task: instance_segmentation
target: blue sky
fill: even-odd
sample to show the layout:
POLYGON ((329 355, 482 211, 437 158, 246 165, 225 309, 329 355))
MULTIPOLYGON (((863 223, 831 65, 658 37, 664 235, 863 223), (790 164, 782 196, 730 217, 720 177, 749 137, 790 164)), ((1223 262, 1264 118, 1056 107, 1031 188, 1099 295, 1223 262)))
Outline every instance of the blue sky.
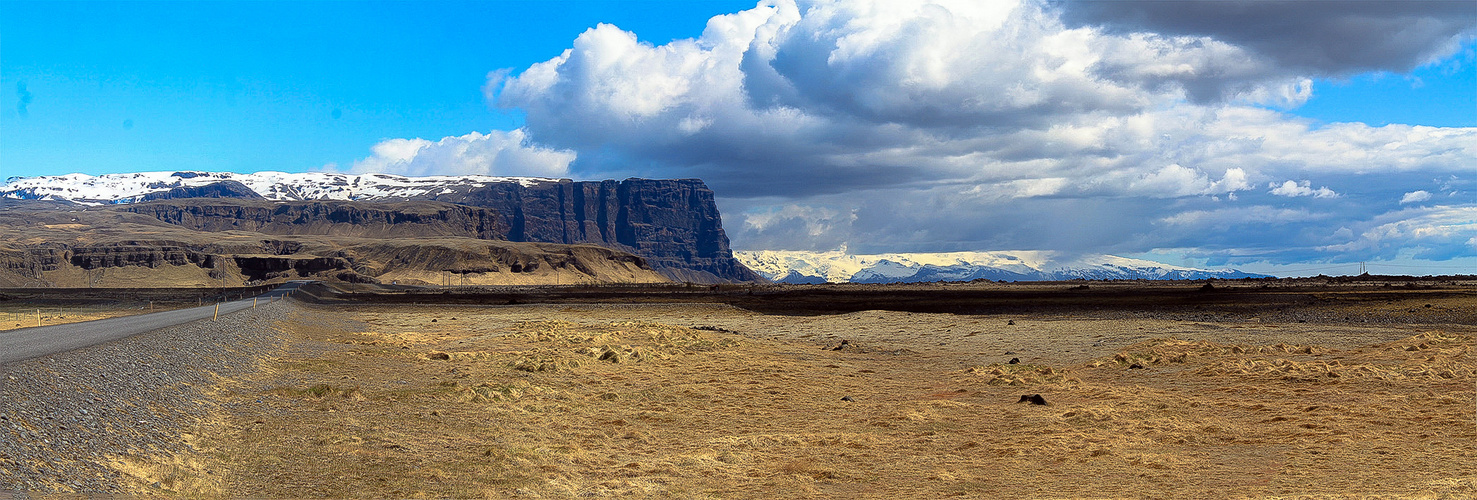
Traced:
POLYGON ((0 2, 0 177, 190 169, 233 172, 333 170, 428 174, 556 175, 577 178, 700 177, 716 189, 735 248, 880 252, 1043 249, 1153 257, 1161 261, 1292 274, 1341 273, 1363 261, 1387 263, 1386 272, 1477 272, 1477 9, 1471 2, 1155 2, 843 0, 810 2, 650 1, 618 2, 0 2))
POLYGON ((519 114, 490 107, 481 90, 490 70, 523 68, 567 48, 575 35, 603 21, 639 29, 645 39, 658 43, 699 35, 708 16, 753 6, 751 2, 384 2, 47 2, 4 2, 0 25, 0 82, 5 90, 0 176, 116 173, 149 170, 305 171, 364 158, 374 143, 393 137, 435 137, 517 127, 519 114), (18 83, 32 96, 24 119, 18 115, 18 83))

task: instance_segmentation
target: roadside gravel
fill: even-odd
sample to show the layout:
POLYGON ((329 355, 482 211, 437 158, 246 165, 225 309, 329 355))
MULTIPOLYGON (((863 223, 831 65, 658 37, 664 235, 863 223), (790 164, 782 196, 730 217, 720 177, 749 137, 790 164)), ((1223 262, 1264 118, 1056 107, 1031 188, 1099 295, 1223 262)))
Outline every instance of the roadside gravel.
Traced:
POLYGON ((24 492, 121 492, 126 479, 108 463, 115 457, 147 458, 191 451, 181 432, 211 411, 204 395, 219 381, 255 370, 261 357, 279 347, 284 335, 273 326, 297 305, 292 302, 277 302, 219 318, 188 323, 76 350, 0 365, 0 498, 29 496, 24 492))

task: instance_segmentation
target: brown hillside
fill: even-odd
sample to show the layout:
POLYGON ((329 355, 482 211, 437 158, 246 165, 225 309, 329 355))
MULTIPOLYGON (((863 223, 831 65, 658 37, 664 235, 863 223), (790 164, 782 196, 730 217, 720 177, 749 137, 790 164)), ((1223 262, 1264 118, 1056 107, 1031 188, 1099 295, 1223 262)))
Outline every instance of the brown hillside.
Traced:
MULTIPOLYGON (((270 234, 249 230, 203 231, 160 221, 153 216, 107 207, 74 210, 34 209, 15 203, 0 210, 0 287, 92 287, 229 286, 303 278, 345 282, 392 282, 430 284, 535 284, 666 281, 637 256, 597 246, 515 242, 477 239, 479 214, 486 210, 436 203, 386 204, 370 208, 329 204, 291 204, 287 213, 319 213, 324 219, 298 229, 319 234, 270 234)), ((258 213, 271 204, 235 201, 223 212, 258 213)), ((279 230, 287 226, 276 219, 239 219, 254 229, 279 230)), ((229 217, 201 216, 200 227, 214 227, 229 217)), ((223 206, 184 203, 176 214, 191 213, 191 206, 223 206)), ((170 210, 145 203, 162 213, 170 210)))

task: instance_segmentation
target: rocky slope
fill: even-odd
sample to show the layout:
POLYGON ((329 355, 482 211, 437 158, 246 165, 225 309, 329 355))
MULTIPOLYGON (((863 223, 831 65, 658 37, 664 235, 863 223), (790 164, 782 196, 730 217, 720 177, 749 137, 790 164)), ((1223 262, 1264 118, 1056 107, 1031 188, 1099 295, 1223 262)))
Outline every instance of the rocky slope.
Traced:
MULTIPOLYGON (((407 177, 383 174, 298 173, 262 172, 251 174, 190 172, 150 172, 95 176, 80 175, 10 178, 0 190, 0 199, 61 200, 89 204, 112 204, 184 198, 263 198, 274 201, 345 200, 383 202, 419 200, 444 202, 488 209, 498 219, 488 227, 510 241, 574 244, 588 243, 626 251, 645 257, 653 268, 676 280, 702 282, 764 280, 733 258, 711 190, 699 179, 664 180, 580 181, 558 179, 469 176, 407 177)), ((177 214, 182 222, 187 214, 177 214)))
POLYGON ((480 239, 476 236, 497 232, 485 210, 440 203, 419 202, 397 206, 347 203, 329 207, 311 204, 262 213, 257 202, 232 201, 220 206, 195 200, 181 205, 147 204, 66 211, 50 208, 32 209, 13 202, 0 211, 0 287, 60 286, 65 287, 230 286, 256 282, 303 278, 350 282, 390 282, 440 284, 538 284, 667 281, 638 256, 605 247, 480 239), (207 230, 162 222, 159 217, 177 217, 207 230), (276 220, 306 215, 319 217, 302 224, 290 224, 276 220), (265 217, 260 219, 229 217, 253 213, 265 217), (233 222, 244 229, 218 229, 233 222), (281 235, 260 231, 286 229, 281 235))

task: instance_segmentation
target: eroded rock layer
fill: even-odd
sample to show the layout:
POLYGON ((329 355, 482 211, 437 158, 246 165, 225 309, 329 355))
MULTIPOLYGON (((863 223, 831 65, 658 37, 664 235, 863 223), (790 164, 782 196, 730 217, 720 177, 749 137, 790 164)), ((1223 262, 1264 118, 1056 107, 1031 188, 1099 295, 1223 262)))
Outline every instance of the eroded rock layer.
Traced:
POLYGON ((11 207, 0 209, 0 287, 94 287, 227 286, 305 278, 345 282, 494 285, 658 282, 667 281, 640 257, 624 251, 593 245, 510 241, 485 237, 499 234, 496 217, 486 209, 431 202, 409 202, 394 211, 396 204, 307 202, 276 207, 268 202, 196 199, 184 204, 147 204, 66 211, 44 208, 11 207), (309 218, 302 224, 289 223, 298 216, 309 218), (178 224, 160 221, 172 217, 178 224))

